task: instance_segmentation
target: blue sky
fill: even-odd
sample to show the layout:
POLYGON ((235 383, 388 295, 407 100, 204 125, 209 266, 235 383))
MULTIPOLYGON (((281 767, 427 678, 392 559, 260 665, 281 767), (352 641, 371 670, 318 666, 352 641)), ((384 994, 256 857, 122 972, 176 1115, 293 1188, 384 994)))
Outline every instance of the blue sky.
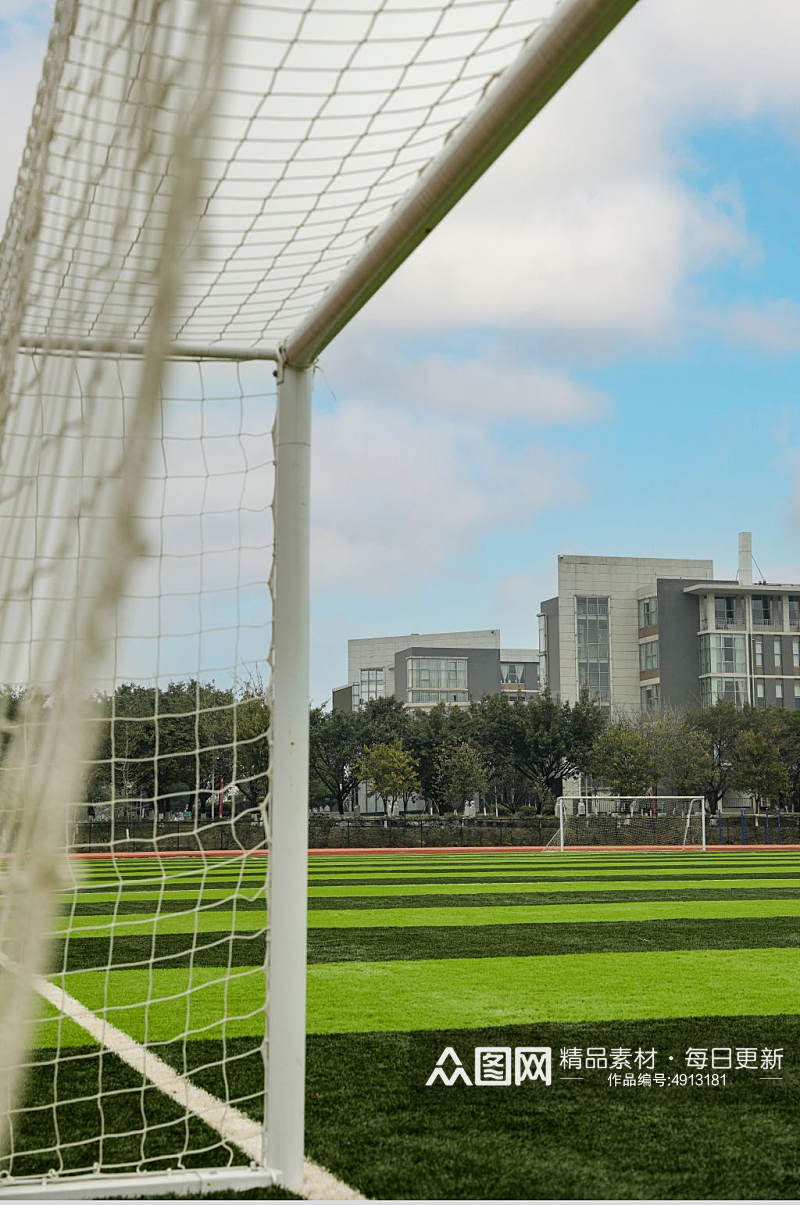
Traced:
MULTIPOLYGON (((554 592, 557 553, 712 557, 720 577, 736 574, 738 530, 752 529, 757 561, 769 579, 800 581, 800 409, 800 249, 796 235, 800 177, 800 141, 794 85, 766 80, 771 64, 753 48, 752 80, 742 79, 734 45, 730 72, 703 82, 702 39, 713 45, 716 13, 710 11, 685 96, 675 104, 676 63, 658 65, 656 13, 643 4, 566 91, 541 120, 574 131, 581 100, 602 84, 604 60, 641 54, 641 80, 648 66, 651 113, 634 117, 652 136, 652 146, 621 145, 620 158, 631 202, 631 240, 638 240, 647 264, 649 222, 655 301, 639 327, 618 296, 626 281, 646 294, 646 282, 606 273, 613 312, 605 322, 599 298, 593 318, 557 299, 558 316, 550 320, 545 295, 526 322, 525 304, 502 325, 468 319, 456 329, 442 321, 437 336, 405 328, 401 336, 413 391, 413 360, 437 349, 456 363, 486 344, 496 363, 545 366, 605 400, 569 424, 533 417, 484 414, 482 437, 498 449, 488 457, 491 468, 532 448, 533 472, 548 478, 542 499, 531 498, 519 468, 494 482, 509 498, 508 515, 421 573, 395 571, 391 590, 339 587, 317 593, 314 610, 317 657, 344 671, 344 636, 499 625, 506 645, 536 645, 538 602, 554 592), (672 236, 670 200, 684 208, 682 229, 672 236), (749 87, 754 96, 745 115, 734 111, 749 87), (331 648, 330 631, 341 631, 340 648, 331 648)), ((585 174, 573 163, 567 171, 566 196, 591 199, 615 188, 611 168, 598 185, 590 152, 585 174)), ((532 128, 497 167, 508 187, 524 175, 540 140, 532 128)), ((333 350, 330 377, 338 402, 356 388, 358 341, 353 358, 333 350)), ((634 86, 598 99, 600 132, 628 111, 637 94, 634 86)), ((389 327, 391 303, 364 332, 397 348, 389 327)), ((800 23, 788 3, 774 8, 800 51, 800 23)), ((420 441, 437 424, 430 410, 413 418, 420 441)), ((571 286, 580 289, 580 266, 569 268, 571 286)), ((323 383, 318 392, 320 409, 331 404, 323 383)), ((612 245, 625 231, 599 231, 612 245)), ((492 188, 486 180, 479 186, 490 204, 492 188)), ((693 15, 680 5, 674 23, 693 15)), ((459 211, 449 217, 455 242, 459 211)), ((549 129, 541 140, 546 150, 554 135, 549 129)), ((579 135, 576 157, 587 147, 579 135)))
MULTIPOLYGON (((645 0, 322 357, 315 393, 312 694, 319 703, 345 678, 347 637, 500 626, 505 646, 536 645, 538 603, 554 592, 557 553, 712 557, 720 577, 735 574, 738 530, 752 529, 756 561, 771 580, 800 580, 800 420, 797 403, 800 360, 800 249, 796 235, 800 177, 800 14, 794 0, 763 0, 758 18, 744 0, 645 0)), ((41 6, 0 0, 0 101, 13 117, 0 133, 2 159, 17 163, 41 53, 41 6)), ((6 199, 12 174, 0 181, 6 199)))

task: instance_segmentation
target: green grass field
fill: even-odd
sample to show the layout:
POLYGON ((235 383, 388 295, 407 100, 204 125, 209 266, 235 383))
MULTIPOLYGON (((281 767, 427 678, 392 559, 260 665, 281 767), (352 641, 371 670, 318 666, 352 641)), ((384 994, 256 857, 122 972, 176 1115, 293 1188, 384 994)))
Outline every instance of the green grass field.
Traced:
MULTIPOLYGON (((800 1099, 800 851, 545 854, 508 852, 331 855, 310 858, 307 1125, 307 1154, 368 1196, 388 1198, 752 1197, 790 1199, 800 1195, 796 1126, 800 1099), (550 1046, 553 1052, 552 1084, 425 1086, 445 1046, 453 1046, 472 1077, 475 1047, 550 1046), (689 1048, 756 1051, 756 1066, 727 1070, 725 1087, 678 1080, 689 1048), (632 1067, 636 1086, 608 1083, 609 1067, 561 1067, 560 1051, 590 1049, 654 1051, 653 1066, 632 1067), (783 1051, 780 1067, 761 1066, 765 1049, 783 1051)), ((86 861, 78 890, 66 893, 56 933, 54 982, 207 1088, 259 1116, 263 1012, 264 862, 260 858, 199 861, 182 857, 157 860, 86 861)), ((142 1082, 112 1055, 100 1057, 83 1030, 47 1005, 38 1024, 26 1115, 16 1121, 15 1150, 45 1149, 59 1138, 65 1167, 98 1161, 160 1167, 177 1144, 192 1165, 242 1159, 235 1150, 221 1152, 215 1135, 142 1082), (97 1144, 99 1083, 105 1088, 103 1150, 97 1144), (62 1050, 54 1105, 53 1047, 62 1050), (142 1144, 142 1115, 150 1132, 142 1144)), ((19 1154, 13 1170, 22 1174, 57 1166, 52 1157, 19 1154)))

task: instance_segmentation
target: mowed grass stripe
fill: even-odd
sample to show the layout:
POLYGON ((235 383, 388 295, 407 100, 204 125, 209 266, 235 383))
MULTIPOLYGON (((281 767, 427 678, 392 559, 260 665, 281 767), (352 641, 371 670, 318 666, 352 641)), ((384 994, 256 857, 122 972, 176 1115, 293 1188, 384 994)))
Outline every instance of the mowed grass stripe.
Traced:
MULTIPOLYGON (((316 891, 324 886, 401 885, 418 882, 433 882, 438 883, 461 882, 467 884, 475 882, 575 882, 598 881, 611 883, 635 877, 629 867, 624 871, 544 874, 524 871, 456 873, 422 873, 401 875, 393 874, 377 874, 370 876, 336 876, 310 877, 309 884, 316 891)), ((634 873, 638 882, 666 882, 691 878, 700 881, 726 879, 732 877, 765 879, 800 876, 800 865, 791 868, 779 867, 756 869, 750 867, 732 868, 675 869, 673 873, 662 870, 656 873, 634 873)))
MULTIPOLYGON (((381 873, 338 876, 309 877, 309 886, 315 890, 329 887, 394 886, 401 887, 409 883, 461 883, 466 886, 471 883, 540 882, 623 882, 635 879, 643 883, 696 880, 701 881, 736 879, 800 879, 800 864, 791 865, 771 863, 767 865, 733 866, 724 865, 641 869, 629 867, 620 870, 595 867, 580 871, 563 869, 547 872, 525 868, 512 871, 452 872, 444 873, 425 872, 396 874, 387 869, 381 873)), ((84 882, 61 890, 62 899, 74 894, 90 894, 105 893, 110 896, 125 895, 132 891, 145 890, 168 893, 175 890, 195 891, 203 887, 211 889, 244 891, 254 893, 265 890, 266 880, 261 876, 221 877, 195 875, 139 877, 123 881, 108 881, 84 882)))
POLYGON ((799 898, 796 889, 769 888, 740 890, 735 888, 719 890, 711 888, 672 892, 667 888, 626 892, 596 890, 587 892, 538 894, 534 896, 501 892, 484 895, 477 894, 436 896, 432 895, 395 897, 347 897, 343 899, 312 899, 309 903, 310 913, 345 908, 355 911, 381 909, 388 912, 400 908, 488 907, 559 906, 579 904, 626 902, 635 903, 663 900, 712 901, 742 899, 784 899, 795 900, 799 898))
MULTIPOLYGON (((496 884, 476 882, 467 884, 449 883, 445 884, 413 883, 397 885, 366 884, 353 891, 352 885, 338 886, 314 886, 309 888, 309 896, 314 899, 356 897, 360 898, 438 895, 473 895, 498 893, 496 884)), ((607 880, 580 879, 564 881, 504 883, 504 894, 575 893, 607 890, 607 880)), ((711 889, 719 890, 733 888, 740 890, 765 888, 764 879, 736 878, 708 880, 711 889)), ((658 883, 634 879, 614 881, 612 889, 616 892, 638 891, 643 889, 658 890, 658 883)), ((669 891, 697 890, 703 888, 704 880, 691 879, 687 880, 667 880, 669 891)), ((800 877, 772 877, 768 881, 770 887, 800 891, 800 877)))
MULTIPOLYGON (((477 864, 472 857, 461 857, 444 864, 436 864, 427 859, 418 859, 410 864, 400 864, 388 854, 370 867, 352 859, 338 867, 326 862, 324 867, 315 867, 311 861, 309 876, 311 881, 396 876, 434 876, 451 874, 471 876, 494 873, 503 876, 529 872, 537 877, 605 874, 618 875, 674 873, 683 874, 707 871, 714 873, 796 873, 800 868, 800 858, 784 854, 770 853, 765 855, 752 854, 741 857, 727 854, 690 856, 666 859, 651 855, 644 858, 625 856, 623 860, 596 855, 577 863, 556 859, 551 861, 538 855, 509 863, 502 855, 477 864)), ((146 864, 140 867, 119 866, 115 871, 104 865, 76 876, 79 887, 96 885, 110 890, 123 889, 138 882, 143 885, 185 881, 265 882, 266 864, 240 860, 220 868, 192 861, 183 866, 146 864)))
MULTIPOLYGON (((529 894, 508 892, 487 894, 437 895, 390 897, 356 897, 313 899, 309 901, 309 924, 315 923, 312 918, 316 913, 347 910, 356 913, 379 910, 386 914, 386 925, 392 925, 391 913, 403 909, 489 908, 560 907, 581 904, 636 903, 677 900, 698 902, 743 899, 800 900, 797 890, 771 887, 759 889, 712 889, 670 891, 667 887, 656 890, 563 892, 529 894)), ((251 913, 264 919, 267 913, 264 897, 252 900, 227 896, 217 900, 194 897, 189 899, 125 900, 115 907, 89 900, 67 909, 61 919, 61 932, 79 928, 85 924, 109 924, 117 918, 121 923, 140 918, 145 921, 158 917, 203 915, 236 911, 241 917, 251 913)))
MULTIPOLYGON (((783 899, 669 900, 651 900, 646 902, 584 903, 565 903, 553 905, 470 906, 375 909, 316 909, 309 912, 309 928, 376 928, 387 929, 434 926, 575 923, 598 921, 668 920, 678 918, 714 918, 789 916, 800 916, 800 898, 783 899)), ((80 936, 147 936, 163 933, 207 933, 224 929, 246 932, 264 928, 265 918, 260 910, 193 910, 145 916, 138 914, 101 919, 95 916, 63 917, 52 933, 57 937, 70 933, 80 936)))
MULTIPOLYGON (((430 927, 408 927, 393 933, 383 929, 313 929, 309 932, 308 962, 417 960, 429 958, 558 955, 578 953, 647 950, 800 947, 800 927, 793 917, 738 919, 672 919, 669 924, 640 921, 529 925, 509 924, 492 927, 490 936, 482 926, 430 927)), ((249 933, 209 932, 195 942, 191 934, 163 934, 156 937, 117 937, 114 941, 93 937, 74 937, 56 947, 49 965, 55 970, 105 969, 111 957, 115 968, 146 966, 152 961, 155 967, 196 965, 223 967, 264 963, 265 934, 255 931, 249 933)))
MULTIPOLYGON (((422 883, 345 885, 310 887, 308 893, 310 899, 389 899, 401 897, 501 895, 510 896, 521 894, 584 894, 609 891, 609 880, 580 879, 567 881, 527 882, 501 882, 503 892, 498 892, 498 884, 486 881, 467 883, 422 883)), ((140 903, 159 901, 167 908, 187 900, 194 903, 218 900, 235 900, 243 905, 254 904, 263 906, 265 898, 263 886, 249 890, 243 886, 239 891, 205 886, 195 891, 176 887, 168 891, 135 889, 122 894, 102 892, 81 892, 65 902, 79 913, 89 907, 95 909, 104 904, 112 904, 123 911, 132 910, 140 903)), ((773 876, 765 879, 740 879, 736 878, 644 881, 640 879, 611 881, 614 894, 632 891, 696 891, 709 890, 754 890, 763 889, 800 890, 800 878, 773 876)))
MULTIPOLYGON (((309 968, 308 1033, 405 1031, 438 1029, 445 1031, 532 1022, 726 1015, 778 1015, 798 1012, 799 950, 767 949, 574 954, 565 956, 509 957, 318 964, 309 968)), ((148 993, 147 972, 75 973, 65 977, 65 989, 137 1040, 171 1041, 187 1033, 188 1039, 232 1037, 263 1032, 264 980, 262 967, 243 968, 230 978, 216 968, 200 968, 189 971, 178 969, 153 971, 151 1001, 146 1011, 140 1003, 148 993)), ((37 1046, 55 1045, 59 1032, 50 1007, 35 1032, 37 1046)), ((62 1022, 61 1046, 83 1044, 86 1036, 75 1023, 62 1022)))

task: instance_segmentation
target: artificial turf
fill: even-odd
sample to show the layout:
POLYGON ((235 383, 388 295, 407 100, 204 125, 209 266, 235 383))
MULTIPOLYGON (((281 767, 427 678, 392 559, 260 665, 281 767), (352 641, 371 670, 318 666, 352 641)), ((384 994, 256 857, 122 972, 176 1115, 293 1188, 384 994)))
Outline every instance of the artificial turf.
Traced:
MULTIPOLYGON (((471 853, 336 856, 310 860, 307 1153, 367 1195, 389 1197, 754 1197, 791 1198, 800 1192, 796 1137, 800 964, 800 856, 779 849, 723 852, 471 853), (574 1046, 651 1045, 679 1063, 689 1045, 783 1047, 784 1065, 774 1077, 738 1071, 726 1087, 613 1087, 598 1075, 569 1076, 555 1069, 552 1086, 426 1088, 425 1081, 444 1046, 455 1045, 469 1065, 475 1045, 504 1045, 574 1046)), ((180 857, 83 864, 57 927, 52 979, 128 1034, 154 1042, 158 1053, 203 1086, 256 1116, 260 1111, 265 905, 263 859, 180 857)), ((153 1167, 171 1143, 198 1148, 206 1165, 231 1158, 210 1135, 107 1054, 100 1061, 75 1022, 48 1020, 44 1009, 28 1091, 35 1109, 15 1135, 15 1149, 43 1145, 35 1119, 54 1118, 67 1159, 140 1160, 153 1167), (105 1088, 104 1123, 113 1145, 96 1144, 98 1070, 105 1088), (58 1033, 64 1054, 58 1065, 56 1108, 51 1047, 58 1033), (149 1125, 144 1152, 139 1144, 143 1102, 149 1125)), ((14 1171, 41 1169, 45 1156, 29 1156, 14 1171)))

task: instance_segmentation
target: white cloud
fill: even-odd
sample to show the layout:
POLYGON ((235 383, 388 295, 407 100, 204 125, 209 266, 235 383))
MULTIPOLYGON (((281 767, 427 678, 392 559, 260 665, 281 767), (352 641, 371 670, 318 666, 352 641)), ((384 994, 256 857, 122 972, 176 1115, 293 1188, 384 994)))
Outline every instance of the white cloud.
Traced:
POLYGON ((531 446, 513 452, 493 442, 485 426, 437 417, 419 425, 411 413, 346 402, 333 413, 319 415, 315 423, 312 475, 312 569, 315 588, 341 587, 386 594, 432 570, 446 560, 472 550, 497 527, 529 522, 540 509, 580 496, 580 488, 564 459, 531 446))
POLYGON ((722 310, 712 317, 713 326, 732 342, 751 344, 768 352, 779 353, 791 353, 800 350, 800 304, 790 299, 775 299, 758 304, 739 303, 722 310))
POLYGON ((684 176, 689 162, 680 140, 687 127, 757 116, 795 125, 800 86, 796 63, 800 34, 800 10, 788 0, 770 0, 755 20, 752 4, 731 0, 708 0, 701 6, 682 1, 638 6, 370 305, 362 320, 366 326, 430 332, 431 327, 502 326, 561 335, 572 342, 667 338, 678 332, 687 313, 686 288, 707 266, 735 259, 752 260, 757 253, 734 180, 684 176))
POLYGON ((322 358, 326 381, 346 381, 349 400, 369 399, 370 403, 399 404, 425 411, 451 411, 465 418, 519 419, 539 425, 570 425, 605 417, 610 410, 610 401, 600 390, 581 384, 559 370, 519 360, 508 347, 499 344, 480 355, 399 355, 387 336, 377 342, 344 337, 322 358))

